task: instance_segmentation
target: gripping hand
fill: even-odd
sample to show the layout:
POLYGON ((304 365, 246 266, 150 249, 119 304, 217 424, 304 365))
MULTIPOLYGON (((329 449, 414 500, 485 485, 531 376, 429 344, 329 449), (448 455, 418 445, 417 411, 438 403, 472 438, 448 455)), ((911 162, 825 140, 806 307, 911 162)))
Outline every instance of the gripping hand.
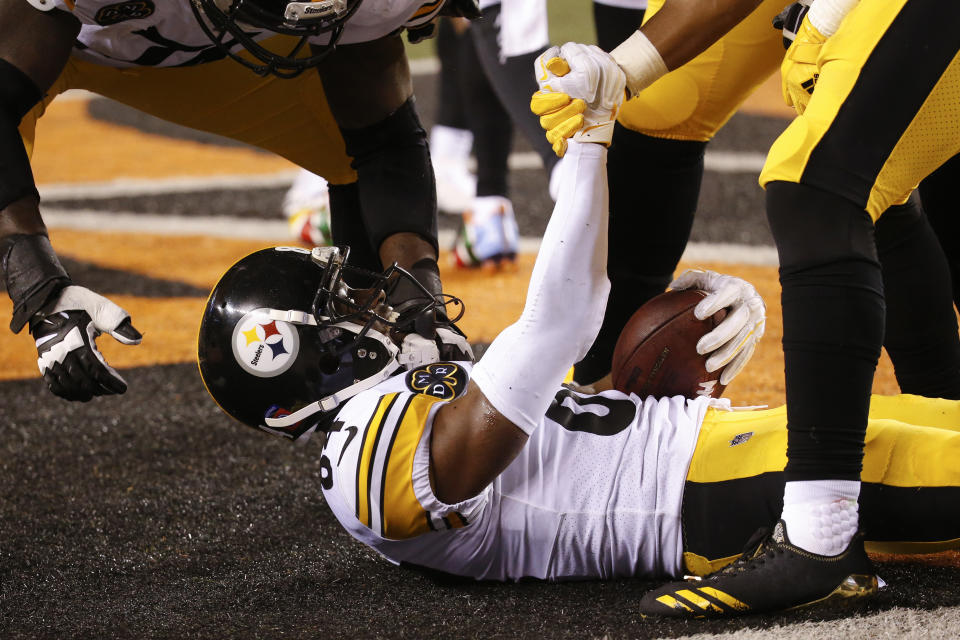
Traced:
POLYGON ((694 309, 697 319, 706 319, 721 309, 727 309, 727 315, 721 323, 698 341, 697 350, 700 354, 711 354, 706 363, 707 372, 713 372, 723 367, 720 383, 726 386, 740 372, 752 355, 765 329, 765 304, 755 288, 748 282, 739 278, 710 271, 688 270, 675 279, 669 286, 674 289, 685 289, 696 288, 709 293, 694 309))
POLYGON ((821 49, 827 38, 811 22, 808 14, 801 22, 794 39, 787 51, 781 66, 781 89, 785 103, 789 106, 793 106, 799 115, 803 114, 809 102, 819 75, 818 59, 821 49))
POLYGON ((30 322, 30 331, 35 340, 38 352, 38 366, 52 393, 69 400, 89 401, 93 396, 125 393, 127 385, 121 376, 107 364, 98 349, 95 340, 101 333, 107 333, 123 344, 139 344, 143 336, 131 325, 129 314, 111 301, 83 287, 71 285, 63 289, 51 310, 36 314, 30 322))
POLYGON ((570 138, 585 142, 596 142, 609 145, 612 138, 614 123, 625 96, 626 76, 610 55, 595 46, 571 43, 547 49, 535 62, 535 71, 540 90, 531 98, 531 109, 538 116, 555 153, 562 158, 570 138))

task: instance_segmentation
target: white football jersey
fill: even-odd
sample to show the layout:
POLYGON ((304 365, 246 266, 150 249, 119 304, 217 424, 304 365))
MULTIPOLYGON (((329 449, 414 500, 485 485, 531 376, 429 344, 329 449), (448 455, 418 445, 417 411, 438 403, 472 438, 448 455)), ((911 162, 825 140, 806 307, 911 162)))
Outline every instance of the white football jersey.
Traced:
MULTIPOLYGON (((56 8, 72 12, 82 24, 73 55, 91 62, 116 67, 149 66, 169 67, 191 65, 220 59, 222 55, 201 29, 190 7, 190 0, 133 0, 126 2, 111 0, 53 0, 56 8)), ((372 41, 390 34, 407 25, 416 26, 434 18, 445 0, 365 0, 346 23, 339 44, 349 44, 372 41)), ((329 37, 327 33, 310 40, 318 44, 327 44, 329 37)), ((264 30, 254 39, 262 40, 277 34, 264 30)))
POLYGON ((513 580, 528 577, 551 579, 678 575, 682 568, 681 507, 683 488, 701 423, 711 399, 688 400, 681 397, 643 400, 614 391, 585 396, 563 388, 558 390, 555 401, 512 465, 478 496, 458 504, 441 504, 431 489, 429 470, 431 428, 437 409, 465 389, 471 370, 470 363, 435 363, 395 377, 352 399, 340 410, 323 449, 323 488, 326 501, 342 525, 355 537, 395 563, 407 563, 479 579, 513 580))

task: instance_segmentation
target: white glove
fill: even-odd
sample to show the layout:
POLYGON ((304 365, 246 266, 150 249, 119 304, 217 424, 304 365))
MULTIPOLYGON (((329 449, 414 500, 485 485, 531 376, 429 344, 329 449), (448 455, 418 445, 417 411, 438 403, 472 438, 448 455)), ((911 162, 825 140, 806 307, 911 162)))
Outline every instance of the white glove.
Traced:
POLYGON ((426 364, 441 361, 473 361, 474 357, 471 346, 464 336, 446 327, 437 327, 436 332, 437 336, 434 341, 415 333, 406 335, 401 345, 401 351, 397 359, 404 368, 411 370, 426 364))
POLYGON ((727 315, 721 323, 698 341, 697 350, 700 354, 711 354, 706 363, 706 370, 710 373, 723 367, 719 383, 727 386, 743 368, 752 355, 765 329, 765 304, 755 288, 748 282, 736 277, 703 270, 688 270, 676 278, 669 286, 673 289, 701 289, 709 294, 694 308, 695 316, 702 321, 722 309, 727 309, 727 315))
POLYGON ((127 384, 116 370, 107 364, 98 349, 95 340, 101 333, 107 333, 120 342, 128 345, 139 344, 143 336, 131 325, 129 314, 110 300, 84 287, 72 285, 63 289, 52 310, 37 314, 29 325, 38 351, 38 368, 53 393, 69 400, 88 401, 94 396, 125 393, 127 384))
POLYGON ((616 118, 625 96, 626 76, 611 56, 596 46, 567 42, 561 47, 550 47, 535 61, 535 71, 540 90, 532 95, 531 110, 540 117, 541 126, 547 131, 546 136, 556 154, 561 157, 565 154, 568 139, 572 138, 584 142, 594 142, 610 145, 616 118))

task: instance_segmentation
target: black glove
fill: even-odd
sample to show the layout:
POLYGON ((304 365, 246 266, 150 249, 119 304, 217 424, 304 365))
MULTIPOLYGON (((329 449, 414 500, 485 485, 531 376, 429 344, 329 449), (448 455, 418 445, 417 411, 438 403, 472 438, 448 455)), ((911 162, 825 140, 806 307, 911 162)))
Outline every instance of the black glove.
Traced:
POLYGON ((30 332, 35 340, 38 351, 38 366, 52 393, 69 400, 89 401, 93 396, 125 393, 127 385, 121 376, 105 362, 94 341, 102 333, 107 333, 123 344, 139 344, 143 336, 131 324, 129 314, 111 301, 83 287, 71 285, 62 289, 50 310, 38 312, 30 319, 30 332))
POLYGON ((801 0, 788 6, 779 14, 774 18, 773 23, 774 28, 782 31, 784 48, 788 49, 794 40, 802 22, 808 11, 811 0, 801 0))

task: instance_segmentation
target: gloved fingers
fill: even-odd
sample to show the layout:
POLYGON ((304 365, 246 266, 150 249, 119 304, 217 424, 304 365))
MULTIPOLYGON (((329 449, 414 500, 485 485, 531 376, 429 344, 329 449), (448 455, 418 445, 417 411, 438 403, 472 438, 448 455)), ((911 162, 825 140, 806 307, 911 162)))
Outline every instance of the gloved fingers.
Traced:
POLYGON ((88 327, 89 342, 87 346, 76 351, 81 362, 86 378, 94 382, 94 395, 123 394, 127 389, 127 384, 120 374, 106 362, 96 345, 95 340, 97 334, 92 327, 88 327))
POLYGON ((86 402, 96 396, 118 394, 124 393, 127 388, 126 382, 115 370, 93 354, 88 346, 71 351, 61 362, 56 362, 44 372, 44 379, 53 394, 68 400, 86 402))
POLYGON ((728 385, 743 369, 752 356, 756 348, 757 341, 752 339, 744 349, 739 352, 721 372, 720 383, 723 385, 728 385))
POLYGON ((709 294, 695 306, 694 315, 701 320, 708 318, 718 311, 733 306, 739 301, 744 300, 746 296, 742 286, 742 281, 735 279, 718 282, 720 286, 714 289, 704 289, 709 294))
POLYGON ((569 138, 579 130, 584 125, 584 117, 579 114, 561 122, 547 131, 546 136, 548 140, 552 143, 558 138, 569 138))
POLYGON ((689 289, 693 288, 704 289, 708 286, 709 277, 715 272, 710 272, 699 269, 688 269, 675 278, 669 285, 670 289, 689 289))
POLYGON ((725 343, 719 348, 712 352, 706 363, 706 371, 711 372, 716 371, 727 365, 730 361, 754 339, 752 327, 748 326, 744 326, 733 338, 725 343))
POLYGON ((531 111, 537 115, 542 115, 551 113, 563 108, 571 103, 572 99, 568 94, 561 92, 553 92, 539 91, 532 94, 530 105, 531 111))
POLYGON ((576 118, 579 114, 581 125, 583 121, 583 114, 586 109, 586 103, 581 99, 578 98, 573 100, 565 106, 561 108, 545 114, 540 117, 540 123, 542 128, 546 130, 550 130, 560 125, 571 118, 576 118))
POLYGON ((726 315, 723 321, 699 339, 696 347, 698 353, 702 355, 713 352, 730 341, 736 336, 748 325, 750 318, 750 310, 744 306, 740 306, 726 315))
MULTIPOLYGON (((81 310, 86 311, 98 331, 113 334, 129 317, 128 313, 110 300, 82 286, 72 285, 63 289, 52 313, 63 311, 81 310)), ((125 344, 138 344, 142 336, 130 323, 114 337, 125 344)))
POLYGON ((134 345, 139 344, 142 340, 142 335, 132 324, 130 317, 128 315, 114 330, 109 332, 109 335, 123 344, 128 345, 134 345))
POLYGON ((563 77, 570 72, 570 66, 564 58, 559 56, 554 56, 546 61, 545 68, 550 72, 559 77, 563 77))

